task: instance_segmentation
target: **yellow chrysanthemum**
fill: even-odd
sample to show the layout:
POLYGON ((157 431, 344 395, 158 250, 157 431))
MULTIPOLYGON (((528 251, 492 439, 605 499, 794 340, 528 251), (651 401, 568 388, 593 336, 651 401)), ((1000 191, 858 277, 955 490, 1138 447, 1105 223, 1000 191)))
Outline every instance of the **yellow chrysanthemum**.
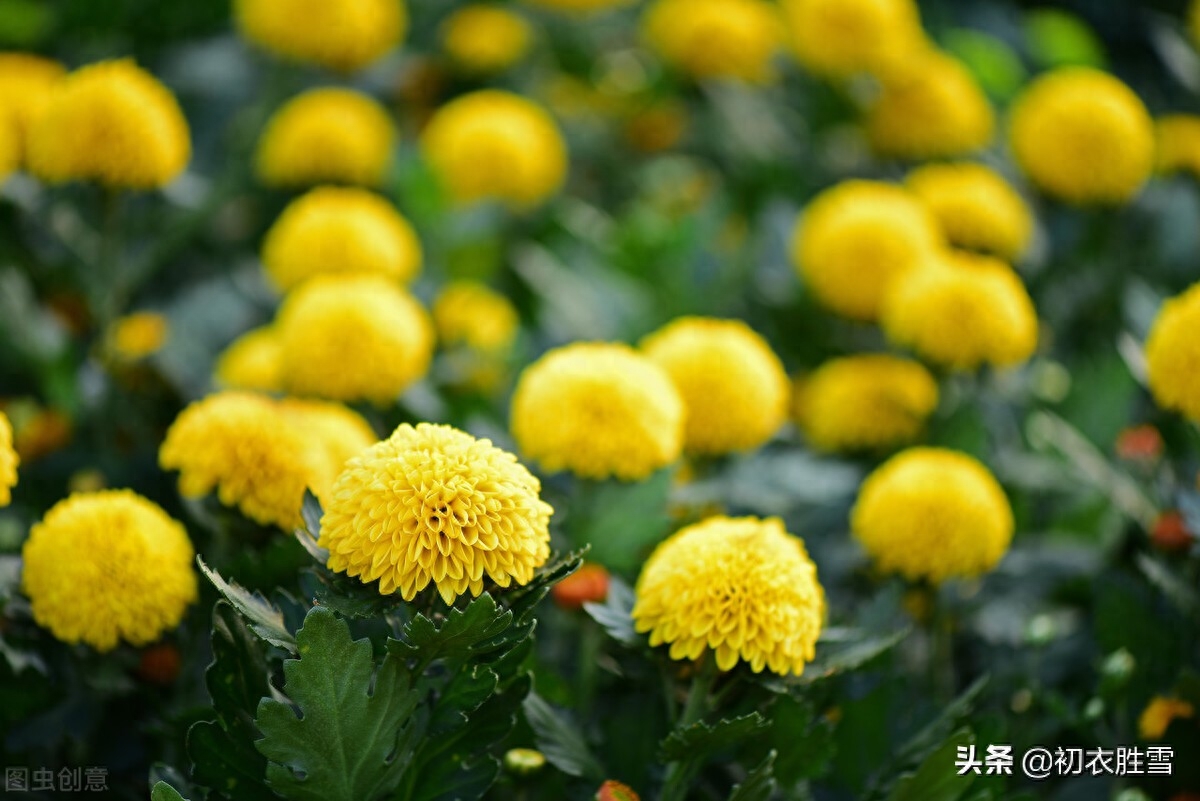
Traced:
POLYGON ((516 310, 506 297, 477 282, 471 281, 456 281, 447 285, 435 300, 432 311, 439 341, 449 346, 462 345, 481 351, 496 352, 508 349, 514 341, 519 329, 519 318, 516 310))
POLYGON ((926 46, 917 6, 913 0, 783 0, 782 7, 797 58, 809 71, 828 76, 847 76, 862 72, 880 72, 910 53, 926 46))
POLYGON ((886 289, 898 277, 929 263, 944 244, 940 229, 931 212, 913 195, 901 187, 872 181, 850 180, 822 192, 810 203, 797 223, 792 239, 791 254, 807 285, 820 302, 842 315, 865 321, 876 320, 886 289))
POLYGON ((568 470, 584 478, 603 479, 614 476, 627 481, 639 480, 678 459, 682 450, 685 420, 685 405, 666 371, 626 345, 604 343, 577 343, 549 351, 522 372, 512 399, 510 427, 521 452, 550 472, 568 470))
POLYGON ((1033 216, 1028 206, 1018 192, 995 171, 981 164, 930 164, 914 170, 906 179, 906 186, 931 209, 950 243, 959 247, 993 254, 1011 262, 1019 260, 1029 245, 1033 228, 1033 216))
POLYGON ((880 154, 907 159, 922 159, 956 157, 981 149, 989 143, 994 133, 995 116, 988 99, 971 74, 960 62, 944 54, 929 50, 889 70, 881 79, 883 89, 865 116, 867 135, 873 149, 880 154))
POLYGON ((1175 719, 1191 719, 1195 713, 1195 707, 1190 703, 1181 699, 1159 696, 1155 696, 1146 706, 1139 718, 1138 725, 1139 736, 1146 740, 1158 740, 1162 739, 1170 725, 1175 719))
POLYGON ((329 550, 328 567, 368 582, 378 580, 380 594, 398 593, 408 601, 432 582, 447 605, 463 594, 480 595, 485 578, 503 587, 526 584, 549 556, 549 519, 554 510, 540 499, 540 482, 510 454, 489 442, 447 426, 423 424, 414 427, 404 424, 389 437, 352 459, 338 478, 322 519, 319 544, 329 550))
POLYGON ((158 352, 166 342, 169 335, 169 325, 167 319, 161 314, 150 312, 137 312, 122 317, 115 321, 108 333, 108 344, 111 351, 117 358, 129 361, 139 360, 158 352))
POLYGON ((0 411, 0 506, 7 506, 11 501, 11 490, 18 482, 17 468, 20 460, 13 444, 13 432, 10 421, 4 413, 0 411))
POLYGON ((264 326, 245 333, 228 346, 218 359, 214 372, 215 382, 224 388, 276 392, 283 390, 282 365, 282 347, 276 330, 271 326, 264 326))
POLYGON ((916 362, 884 354, 863 354, 829 360, 796 385, 796 415, 808 443, 815 449, 832 452, 887 448, 912 441, 920 434, 927 419, 937 406, 939 393, 936 381, 926 368, 916 362))
POLYGON ((669 644, 671 659, 698 659, 707 651, 712 651, 720 670, 732 670, 740 659, 758 673, 765 668, 777 674, 800 674, 812 659, 825 616, 825 597, 814 565, 799 538, 789 535, 780 519, 734 518, 719 516, 685 527, 660 545, 646 562, 636 587, 636 600, 632 613, 638 632, 650 632, 650 645, 669 644))
POLYGON ((306 91, 294 98, 277 110, 268 122, 258 143, 256 161, 258 175, 264 183, 274 186, 304 186, 329 182, 376 187, 382 183, 391 164, 396 134, 395 128, 384 107, 367 95, 347 89, 325 88, 306 91))
POLYGON ((419 302, 391 281, 376 275, 352 276, 317 276, 302 284, 285 299, 275 324, 282 346, 283 383, 291 392, 345 401, 367 400, 380 404, 392 403, 408 386, 426 374, 434 345, 433 326, 419 302))
POLYGON ((47 105, 55 84, 67 72, 61 63, 30 54, 22 53, 0 53, 0 127, 8 128, 13 137, 17 155, 16 164, 23 164, 28 150, 28 137, 33 123, 47 105))
POLYGON ((564 182, 568 167, 566 144, 553 118, 540 106, 520 96, 500 90, 482 90, 459 97, 437 110, 421 135, 421 146, 424 156, 453 198, 461 203, 485 199, 499 200, 516 207, 534 206, 557 192, 564 182))
POLYGON ((940 448, 911 448, 890 459, 866 477, 851 515, 851 530, 882 572, 898 572, 908 579, 939 583, 950 578, 979 576, 991 570, 1006 553, 1013 534, 1014 522, 1011 508, 1002 488, 984 465, 968 455, 940 448))
POLYGON ((347 274, 375 273, 406 282, 416 277, 421 268, 422 248, 415 232, 406 219, 383 197, 359 188, 320 187, 293 201, 282 213, 267 233, 262 247, 262 262, 274 285, 285 292, 315 275, 329 273, 347 274))
POLYGON ((1200 421, 1200 335, 1200 282, 1181 294, 1164 302, 1152 326, 1145 347, 1149 387, 1157 403, 1164 408, 1179 411, 1191 419, 1200 421))
POLYGON ((463 6, 447 18, 440 29, 443 48, 453 61, 468 72, 479 74, 489 74, 501 72, 521 60, 528 51, 532 40, 532 28, 521 16, 503 7, 479 4, 463 6))
POLYGON ((684 317, 674 321, 643 339, 639 346, 649 358, 667 372, 683 399, 686 411, 685 450, 699 454, 721 454, 757 448, 769 440, 786 420, 789 388, 787 375, 781 362, 764 339, 741 321, 693 317, 684 317))
POLYGON ((131 59, 98 62, 75 71, 56 83, 47 102, 33 124, 29 135, 28 166, 32 173, 47 181, 93 180, 116 188, 149 189, 167 185, 185 169, 192 151, 187 123, 173 94, 151 74, 137 67, 131 59))
POLYGON ((1154 132, 1151 118, 1139 97, 1117 78, 1096 69, 1069 67, 1053 71, 1033 81, 1014 104, 1009 127, 1010 144, 1018 163, 1034 183, 1049 194, 1070 203, 1123 203, 1136 195, 1149 176, 1153 166, 1154 132))
POLYGON ((634 0, 524 0, 528 4, 554 10, 575 13, 584 13, 601 11, 628 5, 634 0))
POLYGON ((885 301, 881 322, 888 339, 896 344, 911 348, 924 359, 952 369, 973 370, 986 363, 999 368, 1012 366, 1028 360, 1036 348, 1038 332, 1036 312, 1031 299, 1019 277, 1009 266, 995 258, 963 252, 943 254, 940 263, 915 271, 894 284, 885 301))
POLYGON ((291 60, 310 62, 341 71, 353 71, 366 66, 400 43, 407 30, 408 19, 404 0, 235 0, 233 11, 238 28, 243 36, 270 51, 291 60))
POLYGON ((642 23, 645 36, 652 48, 671 66, 695 78, 734 78, 756 83, 766 82, 775 76, 771 61, 783 44, 783 26, 776 6, 761 0, 657 0, 646 10, 642 23))
POLYGON ((126 489, 77 494, 57 503, 31 530, 23 549, 22 589, 30 600, 34 619, 58 639, 71 644, 83 642, 101 652, 112 650, 120 641, 136 646, 147 645, 178 625, 187 607, 197 599, 197 580, 191 564, 195 553, 183 526, 150 501, 126 489))
POLYGON ((1156 122, 1156 135, 1157 171, 1166 174, 1183 171, 1190 172, 1193 176, 1200 177, 1200 115, 1174 114, 1160 117, 1156 122))

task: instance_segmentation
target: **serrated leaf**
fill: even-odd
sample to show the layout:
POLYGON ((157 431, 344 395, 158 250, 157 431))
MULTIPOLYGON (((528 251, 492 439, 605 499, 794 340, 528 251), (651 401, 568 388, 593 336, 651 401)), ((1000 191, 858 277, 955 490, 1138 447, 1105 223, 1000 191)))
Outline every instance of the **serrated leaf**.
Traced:
POLYGON ((771 722, 757 711, 740 717, 723 719, 714 724, 699 721, 684 728, 676 728, 660 743, 660 759, 664 762, 688 760, 701 760, 708 755, 736 744, 744 739, 769 727, 771 722))
POLYGON ((488 666, 479 665, 462 667, 439 691, 436 705, 428 724, 426 736, 435 736, 454 729, 467 723, 471 712, 475 710, 496 691, 498 683, 497 675, 488 666))
POLYGON ((404 602, 399 595, 381 595, 374 585, 366 585, 356 579, 330 572, 323 568, 308 568, 300 573, 301 591, 317 605, 324 606, 347 618, 368 618, 393 610, 404 602))
POLYGON ((233 582, 228 582, 217 573, 206 565, 201 557, 197 556, 197 562, 201 571, 213 584, 221 594, 248 622, 251 628, 256 634, 269 643, 292 653, 296 653, 296 641, 285 625, 283 613, 260 594, 251 592, 233 582))
POLYGON ((388 651, 401 657, 416 658, 421 665, 427 665, 438 659, 460 660, 495 649, 495 643, 488 643, 509 628, 513 620, 513 613, 497 606, 494 598, 488 592, 470 601, 465 609, 451 608, 440 625, 424 615, 418 614, 404 628, 402 640, 388 639, 388 651))
POLYGON ((931 751, 939 746, 947 735, 969 714, 975 702, 989 680, 989 676, 985 675, 979 678, 962 693, 948 704, 935 719, 926 725, 901 747, 896 750, 892 762, 896 765, 903 765, 925 759, 931 751))
POLYGON ((348 625, 329 610, 318 606, 309 612, 296 638, 300 658, 284 661, 284 691, 292 704, 266 698, 260 702, 256 723, 264 737, 254 745, 268 759, 267 776, 269 785, 286 798, 301 801, 356 801, 375 798, 396 788, 407 764, 401 744, 408 730, 405 726, 421 699, 400 659, 388 655, 376 670, 369 639, 351 640, 348 625))
POLYGON ((592 753, 581 731, 543 699, 535 693, 530 693, 522 703, 525 717, 535 734, 537 747, 556 768, 569 775, 599 780, 604 779, 604 769, 592 753))
POLYGON ((974 745, 976 736, 968 729, 960 729, 954 733, 925 759, 915 773, 905 775, 898 779, 887 801, 957 801, 968 789, 974 778, 971 771, 959 776, 955 763, 958 747, 974 745))
POLYGON ((194 724, 188 730, 186 747, 193 764, 192 777, 201 785, 211 788, 217 798, 239 801, 277 801, 278 796, 265 785, 265 767, 261 755, 234 740, 217 722, 202 721, 194 724))
POLYGON ((632 611, 635 600, 634 591, 625 583, 615 576, 610 578, 607 596, 604 603, 584 603, 584 610, 594 620, 615 640, 627 646, 634 647, 645 643, 648 638, 636 631, 632 615, 632 611))
POLYGON ((175 788, 163 781, 158 781, 152 788, 150 796, 152 801, 188 801, 175 788))
POLYGON ((771 750, 763 761, 755 768, 751 772, 744 781, 734 787, 727 801, 768 801, 776 786, 776 782, 773 775, 773 769, 776 752, 771 750))

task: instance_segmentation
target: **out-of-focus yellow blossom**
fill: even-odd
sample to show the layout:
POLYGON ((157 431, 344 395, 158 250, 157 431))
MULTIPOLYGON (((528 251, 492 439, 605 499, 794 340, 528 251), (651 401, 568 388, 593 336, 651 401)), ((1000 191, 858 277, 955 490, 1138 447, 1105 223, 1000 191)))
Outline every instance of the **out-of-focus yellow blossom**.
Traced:
POLYGON ((264 326, 245 333, 228 346, 219 357, 214 372, 216 383, 224 388, 277 392, 283 389, 282 370, 282 347, 277 333, 272 326, 264 326))
POLYGON ((305 436, 310 447, 315 447, 326 461, 322 475, 330 476, 330 482, 313 490, 322 498, 328 498, 333 478, 340 474, 347 461, 378 441, 379 437, 362 416, 339 403, 293 398, 284 398, 278 402, 277 408, 284 419, 305 436))
POLYGON ((29 133, 34 121, 45 108, 55 84, 66 72, 65 68, 56 61, 25 53, 0 53, 0 128, 10 129, 0 133, 0 139, 7 141, 10 133, 17 153, 16 164, 23 165, 27 151, 29 133))
POLYGON ((931 209, 950 243, 958 247, 993 254, 1010 262, 1019 260, 1028 247, 1033 231, 1033 215, 1023 198, 1000 174, 981 164, 959 163, 955 164, 931 164, 918 168, 907 176, 906 185, 931 209))
POLYGON ((376 275, 314 277, 287 295, 275 323, 282 347, 283 381, 290 392, 344 401, 368 400, 381 405, 392 403, 412 383, 426 374, 434 345, 433 325, 419 302, 393 282, 376 275))
POLYGON ((1194 176, 1200 177, 1200 115, 1178 114, 1160 116, 1156 122, 1156 138, 1157 168, 1160 173, 1189 172, 1194 176))
POLYGON ((822 192, 810 203, 798 221, 792 237, 791 254, 808 287, 820 302, 840 314, 857 320, 871 321, 877 318, 884 295, 891 283, 912 270, 929 264, 944 245, 942 234, 932 213, 912 194, 901 187, 874 181, 850 180, 822 192))
POLYGON ((378 580, 380 594, 398 593, 408 601, 432 582, 447 605, 463 594, 480 595, 486 579, 503 587, 527 584, 549 555, 549 520, 554 510, 540 499, 540 483, 511 453, 449 426, 404 424, 388 438, 350 460, 336 482, 322 520, 319 544, 329 550, 329 568, 370 582, 378 580))
POLYGON ((825 616, 825 596, 814 565, 800 539, 789 534, 779 519, 713 517, 682 529, 659 546, 647 561, 636 586, 636 600, 632 613, 638 631, 650 633, 650 645, 670 644, 670 658, 695 660, 711 650, 719 669, 729 671, 741 660, 756 673, 766 669, 778 674, 800 674, 812 659, 825 616))
POLYGON ((11 489, 18 484, 17 467, 21 461, 13 445, 13 432, 11 424, 6 414, 0 411, 0 507, 8 505, 11 501, 11 489))
POLYGON ((0 183, 9 175, 20 167, 20 143, 15 128, 11 126, 0 124, 0 183))
POLYGON ((1012 510, 1002 488, 984 465, 966 454, 939 448, 911 448, 890 459, 866 478, 851 516, 851 530, 882 572, 898 572, 910 581, 925 580, 936 584, 950 578, 979 576, 993 569, 1009 548, 1014 526, 1012 510))
POLYGON ((319 187, 292 202, 282 213, 267 233, 262 248, 262 262, 273 284, 284 293, 314 275, 374 273, 405 282, 415 279, 421 268, 422 247, 411 225, 386 199, 369 191, 353 187, 319 187))
POLYGON ((501 6, 475 4, 462 7, 450 15, 440 28, 443 48, 453 61, 466 71, 478 74, 489 74, 501 72, 520 61, 529 50, 533 35, 530 24, 519 15, 501 6))
POLYGON ((408 19, 404 0, 234 0, 234 14, 238 29, 249 40, 278 55, 291 60, 315 63, 333 69, 346 72, 357 70, 376 60, 400 43, 407 31, 408 19))
POLYGON ((683 399, 686 411, 685 450, 699 454, 720 454, 757 448, 771 438, 786 420, 789 384, 783 365, 765 340, 741 321, 693 317, 684 317, 674 321, 643 339, 639 346, 649 358, 667 372, 683 399))
POLYGON ((1171 723, 1177 719, 1191 719, 1195 713, 1195 707, 1190 703, 1180 699, 1161 696, 1155 696, 1146 706, 1139 718, 1138 724, 1139 736, 1145 740, 1159 740, 1163 738, 1171 723))
POLYGON ((882 90, 866 115, 867 137, 875 151, 884 155, 917 160, 960 156, 983 148, 992 140, 995 124, 995 115, 985 94, 969 71, 957 60, 943 53, 928 50, 893 67, 881 78, 882 90))
POLYGON ((122 317, 114 322, 108 334, 108 346, 113 355, 122 360, 135 361, 145 358, 159 351, 169 338, 169 323, 163 315, 152 312, 137 312, 122 317))
POLYGON ((914 0, 783 0, 782 7, 797 58, 809 70, 825 76, 842 77, 864 72, 879 73, 911 54, 928 46, 920 22, 918 8, 914 0))
POLYGON ((626 345, 603 343, 578 343, 551 350, 523 371, 512 398, 510 428, 521 452, 549 472, 567 470, 587 479, 617 478, 636 482, 678 459, 682 451, 685 421, 685 405, 666 371, 626 345))
POLYGON ((566 144, 555 122, 542 107, 520 96, 500 90, 481 90, 456 98, 436 111, 421 136, 422 153, 451 196, 460 203, 489 199, 503 201, 514 207, 534 206, 557 192, 564 182, 568 167, 566 144))
POLYGON ((1100 70, 1078 67, 1069 67, 1051 71, 1032 82, 1014 103, 1009 126, 1010 144, 1018 163, 1033 182, 1050 195, 1070 203, 1120 204, 1136 195, 1151 173, 1154 157, 1154 132, 1152 120, 1139 97, 1120 80, 1100 70))
POLYGON ((716 78, 733 78, 755 83, 765 83, 775 75, 771 60, 784 43, 782 22, 776 6, 761 0, 656 0, 646 11, 642 23, 646 39, 654 50, 671 66, 697 79, 716 78))
POLYGON ((634 0, 524 0, 528 4, 544 8, 573 13, 587 13, 601 11, 628 5, 634 0))
POLYGON ((111 651, 121 641, 137 646, 149 644, 179 624, 187 607, 197 599, 197 583, 192 564, 194 552, 184 527, 152 502, 126 489, 91 493, 77 493, 54 505, 32 529, 23 547, 22 589, 30 600, 34 620, 60 640, 72 644, 82 642, 101 652, 111 651))
POLYGON ((1151 328, 1145 347, 1149 386, 1156 402, 1164 408, 1179 411, 1193 420, 1200 421, 1200 335, 1200 283, 1196 283, 1181 294, 1164 302, 1151 328))
POLYGON ((832 452, 887 448, 910 442, 919 436, 929 415, 936 409, 939 395, 936 381, 926 368, 917 362, 884 354, 861 354, 827 361, 811 374, 797 382, 795 404, 797 420, 810 446, 819 450, 832 452))
POLYGON ((173 94, 156 78, 127 59, 100 62, 80 68, 56 82, 44 107, 33 121, 28 138, 28 168, 38 177, 47 181, 93 180, 114 188, 151 189, 167 185, 185 169, 192 151, 187 123, 173 94))
POLYGON ((477 282, 464 280, 450 283, 440 293, 433 304, 432 313, 439 341, 448 346, 462 345, 485 352, 498 352, 506 350, 512 345, 519 330, 519 318, 516 310, 506 297, 477 282))
POLYGON ((655 102, 632 113, 625 122, 624 129, 625 137, 633 148, 644 153, 656 153, 669 150, 677 145, 687 132, 689 119, 686 105, 677 100, 669 99, 655 102))
POLYGON ((395 128, 384 107, 367 95, 347 89, 324 88, 306 91, 292 99, 276 111, 267 124, 257 146, 256 167, 261 181, 272 186, 303 186, 325 183, 377 186, 382 183, 391 164, 396 136, 395 128))
POLYGON ((992 257, 958 251, 944 254, 939 262, 914 272, 894 284, 885 301, 881 322, 888 339, 896 344, 911 348, 924 359, 947 368, 970 371, 986 363, 998 368, 1013 366, 1027 360, 1036 349, 1038 333, 1036 312, 1031 299, 1019 277, 1009 266, 992 257))

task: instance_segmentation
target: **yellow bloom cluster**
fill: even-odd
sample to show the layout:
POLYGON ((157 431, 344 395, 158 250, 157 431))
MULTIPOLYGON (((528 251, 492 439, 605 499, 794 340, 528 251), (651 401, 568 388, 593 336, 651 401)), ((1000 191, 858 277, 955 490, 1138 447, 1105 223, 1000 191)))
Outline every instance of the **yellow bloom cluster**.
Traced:
POLYGON ((136 66, 130 59, 99 62, 82 68, 56 82, 43 108, 33 121, 28 140, 28 166, 32 173, 47 181, 93 180, 117 188, 147 189, 165 186, 184 170, 192 154, 188 125, 173 94, 152 75, 136 66))
POLYGON ((400 43, 406 32, 408 21, 404 0, 234 0, 234 15, 239 30, 243 36, 270 51, 289 59, 314 63, 341 71, 353 71, 366 66, 400 43))
POLYGON ((0 130, 0 139, 11 142, 13 168, 24 165, 28 153, 30 132, 35 120, 45 108, 54 87, 67 71, 60 63, 34 55, 22 53, 0 53, 0 130))
POLYGON ((447 605, 463 594, 480 595, 485 578, 501 586, 528 583, 549 554, 549 520, 554 510, 540 499, 540 482, 510 454, 491 443, 445 425, 402 425, 388 438, 351 459, 337 479, 321 523, 320 545, 329 550, 329 568, 360 578, 365 583, 378 580, 380 594, 398 593, 408 601, 432 582, 447 605))
POLYGON ((1149 333, 1145 347, 1149 386, 1157 403, 1164 408, 1177 410, 1193 420, 1200 421, 1200 334, 1200 282, 1181 294, 1164 302, 1149 333))
POLYGON ((775 76, 771 60, 784 43, 782 22, 777 7, 763 0, 657 0, 646 10, 642 23, 646 39, 651 46, 669 65, 697 79, 716 78, 733 78, 755 83, 763 83, 775 76))
POLYGON ((1029 245, 1034 225, 1032 213, 1021 195, 995 171, 981 164, 957 163, 953 164, 929 164, 912 171, 906 179, 906 186, 930 208, 951 244, 961 248, 993 254, 1011 263, 1020 259, 1029 245))
POLYGON ((834 77, 843 77, 863 72, 880 73, 910 54, 926 46, 925 35, 921 27, 917 5, 913 0, 783 0, 782 7, 797 58, 803 65, 814 73, 834 77))
POLYGON ((1173 114, 1160 117, 1156 122, 1156 138, 1157 168, 1160 173, 1189 172, 1195 177, 1200 177, 1200 115, 1173 114))
POLYGON ((985 466, 966 454, 938 448, 911 448, 888 460, 865 479, 851 516, 851 530, 882 572, 898 572, 910 580, 926 580, 936 584, 953 577, 974 577, 990 571, 1006 553, 1014 530, 1013 512, 1002 489, 985 466))
POLYGON ((278 109, 269 120, 258 143, 256 157, 257 172, 263 182, 271 186, 292 187, 328 183, 376 186, 381 184, 391 164, 396 134, 395 127, 383 106, 365 94, 347 89, 324 88, 310 90, 295 97, 278 109))
POLYGON ((519 318, 516 310, 506 297, 477 282, 464 280, 449 283, 437 297, 431 309, 439 341, 448 346, 464 345, 475 350, 492 353, 505 351, 511 346, 519 329, 519 318))
POLYGON ((228 346, 218 359, 214 372, 216 383, 225 388, 276 392, 283 390, 282 365, 282 347, 275 329, 270 326, 264 326, 244 334, 228 346))
POLYGON ((121 641, 137 646, 149 644, 179 624, 187 607, 197 599, 197 582, 192 566, 194 551, 184 528, 152 502, 126 489, 76 494, 54 505, 32 529, 23 547, 22 589, 30 600, 34 619, 60 640, 71 644, 82 642, 101 652, 110 651, 121 641))
POLYGON ((643 339, 640 345, 643 352, 669 375, 684 401, 686 418, 684 446, 687 451, 699 454, 719 454, 754 449, 769 440, 786 420, 789 384, 783 365, 765 340, 741 321, 694 317, 684 317, 676 320, 643 339))
POLYGON ((884 354, 861 354, 827 361, 811 374, 797 383, 795 403, 797 419, 809 444, 817 450, 832 452, 890 448, 917 439, 929 415, 937 408, 939 394, 936 381, 926 368, 916 362, 884 354))
POLYGON ((775 673, 799 675, 814 656, 815 646, 825 618, 825 597, 814 566, 800 539, 789 535, 779 519, 713 517, 682 529, 660 545, 647 561, 636 585, 636 600, 632 613, 638 632, 649 632, 651 645, 669 644, 671 659, 697 659, 711 650, 720 670, 732 670, 741 659, 756 673, 766 668, 775 673))
POLYGON ((17 468, 20 460, 13 446, 13 430, 7 415, 0 411, 0 506, 7 506, 11 501, 11 490, 18 482, 17 468))
POLYGON ((152 312, 136 312, 125 316, 115 321, 108 333, 108 346, 113 355, 127 361, 137 361, 158 352, 165 344, 169 335, 169 323, 163 315, 152 312))
POLYGON ((383 197, 362 189, 351 187, 319 187, 294 201, 285 209, 267 233, 262 248, 262 262, 274 285, 285 292, 315 275, 329 273, 345 274, 374 273, 405 282, 413 280, 421 270, 422 248, 413 227, 383 197))
POLYGON ((501 72, 520 61, 529 50, 533 35, 531 27, 520 15, 500 6, 475 4, 462 7, 451 14, 441 25, 441 39, 444 50, 454 63, 466 71, 478 74, 489 74, 501 72))
POLYGON ((636 482, 678 459, 682 450, 685 420, 684 403, 667 373, 647 358, 625 345, 600 343, 577 343, 549 351, 522 372, 512 399, 510 427, 521 452, 551 472, 568 470, 584 478, 601 479, 613 477, 636 482))

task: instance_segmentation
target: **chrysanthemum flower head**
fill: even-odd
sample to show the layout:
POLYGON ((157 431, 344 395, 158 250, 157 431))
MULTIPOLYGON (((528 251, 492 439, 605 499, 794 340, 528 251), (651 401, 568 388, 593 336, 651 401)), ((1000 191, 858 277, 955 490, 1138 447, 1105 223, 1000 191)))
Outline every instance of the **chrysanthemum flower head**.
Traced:
POLYGON ((404 0, 234 0, 234 14, 238 29, 243 36, 270 51, 291 60, 314 63, 343 72, 358 70, 376 60, 398 44, 406 33, 408 21, 404 0))
POLYGON ((531 26, 520 15, 501 6, 474 4, 463 7, 452 13, 441 25, 441 39, 444 50, 454 63, 467 72, 478 74, 491 74, 501 72, 521 60, 528 51, 533 37, 531 26))
POLYGON ((1177 411, 1194 420, 1200 421, 1200 317, 1200 282, 1181 294, 1164 302, 1151 328, 1145 347, 1149 386, 1156 402, 1164 408, 1177 411))
POLYGON ((519 208, 534 206, 557 192, 565 180, 568 165, 566 145, 559 128, 546 110, 526 98, 500 90, 481 90, 458 97, 437 110, 422 133, 421 148, 425 158, 449 193, 457 202, 466 203, 478 200, 497 200, 519 208))
POLYGON ((421 303, 391 281, 378 275, 339 276, 323 275, 312 278, 289 294, 282 305, 275 323, 282 347, 283 380, 286 388, 293 393, 344 401, 368 400, 380 404, 392 403, 410 384, 426 375, 434 346, 433 327, 421 303))
POLYGON ((901 187, 874 181, 850 180, 821 192, 808 206, 798 221, 792 237, 791 255, 807 286, 822 304, 847 317, 867 321, 876 320, 885 293, 891 283, 899 277, 930 262, 945 243, 933 214, 912 194, 901 187))
POLYGON ((17 468, 20 461, 13 444, 13 432, 11 424, 6 414, 0 411, 0 506, 7 506, 11 501, 11 490, 18 482, 17 468))
POLYGON ((126 489, 76 494, 54 505, 32 529, 23 547, 22 589, 30 600, 35 621, 66 643, 84 643, 103 653, 124 642, 141 647, 179 624, 187 607, 197 599, 197 581, 191 564, 195 553, 183 527, 150 501, 126 489))
POLYGON ((939 393, 936 381, 926 368, 917 362, 885 354, 860 354, 827 361, 811 374, 798 382, 796 389, 796 415, 808 443, 815 449, 832 452, 889 448, 912 441, 919 435, 927 419, 937 406, 939 393))
POLYGON ((1157 170, 1161 173, 1189 172, 1195 177, 1200 177, 1200 115, 1182 114, 1169 114, 1156 119, 1156 138, 1157 170))
POLYGON ((1030 179, 1048 194, 1072 204, 1120 204, 1136 195, 1151 173, 1154 155, 1154 133, 1152 121, 1140 98, 1120 80, 1102 71, 1080 67, 1065 67, 1043 75, 1031 83, 1014 103, 1009 126, 1010 144, 1017 161, 1030 179))
POLYGON ((268 185, 290 187, 327 183, 379 186, 391 164, 396 130, 385 108, 366 94, 346 89, 323 88, 310 90, 297 96, 278 109, 267 123, 257 146, 256 165, 259 178, 268 185))
POLYGON ((970 371, 986 364, 999 368, 1010 367, 1027 360, 1036 349, 1038 333, 1037 317, 1033 303, 1018 275, 1007 265, 992 257, 957 251, 944 254, 937 263, 911 273, 895 283, 886 296, 881 323, 890 342, 912 349, 924 359, 947 368, 970 371))
POLYGON ((131 59, 98 62, 78 69, 56 83, 44 107, 36 117, 29 135, 28 165, 31 172, 46 181, 92 180, 115 188, 150 189, 167 185, 184 170, 192 153, 188 125, 173 94, 151 74, 136 66, 131 59))
POLYGON ((108 345, 113 355, 123 360, 132 361, 143 359, 159 351, 166 343, 170 332, 168 320, 161 314, 152 312, 135 312, 120 318, 114 322, 108 333, 108 345))
POLYGON ((755 83, 764 83, 774 76, 771 60, 783 44, 783 26, 777 7, 762 0, 656 0, 645 13, 642 24, 645 36, 651 46, 669 65, 694 78, 733 78, 755 83))
POLYGON ((938 583, 954 577, 976 577, 992 570, 1006 552, 1012 537, 1014 525, 1012 510, 1002 488, 984 465, 966 454, 939 448, 911 448, 891 458, 865 479, 851 516, 851 530, 882 572, 897 572, 908 579, 938 583))
POLYGON ((362 189, 351 187, 320 187, 293 201, 282 213, 267 233, 262 247, 262 262, 273 284, 282 291, 287 291, 314 275, 329 273, 345 274, 372 273, 407 282, 415 278, 421 269, 422 247, 410 223, 383 197, 362 189))
POLYGON ((782 7, 797 58, 808 69, 817 74, 834 77, 843 77, 864 72, 877 73, 911 53, 924 48, 926 44, 916 3, 911 0, 783 0, 782 7))
POLYGON ((337 479, 321 523, 320 545, 329 550, 329 568, 370 582, 378 580, 381 594, 399 593, 407 601, 432 583, 448 605, 463 594, 480 595, 486 579, 504 587, 527 584, 549 555, 548 523, 553 509, 540 499, 540 482, 512 456, 491 443, 447 426, 422 424, 415 427, 404 424, 388 438, 351 459, 337 479))
POLYGON ((789 384, 783 365, 765 340, 741 321, 694 317, 684 317, 676 320, 648 336, 640 344, 642 351, 669 375, 683 399, 686 411, 685 450, 699 454, 720 454, 753 449, 768 441, 786 420, 789 384))
POLYGON ((475 350, 494 353, 504 351, 511 346, 519 330, 519 317, 512 303, 504 296, 475 281, 462 280, 451 282, 441 291, 433 304, 432 313, 439 341, 448 346, 464 345, 475 350))
POLYGON ((214 372, 215 383, 224 388, 276 392, 283 390, 282 346, 274 326, 264 326, 245 333, 229 345, 218 358, 214 372))
POLYGON ((575 343, 548 352, 522 372, 512 399, 510 428, 522 454, 534 460, 549 472, 567 470, 583 478, 602 479, 613 477, 633 482, 677 460, 682 450, 685 421, 685 405, 666 371, 626 345, 603 343, 575 343))
POLYGON ((824 590, 801 540, 789 534, 779 519, 737 518, 717 516, 682 529, 659 546, 647 561, 636 585, 636 600, 632 613, 638 632, 649 632, 651 646, 670 644, 670 658, 695 660, 711 650, 720 670, 730 670, 741 660, 757 673, 765 668, 777 674, 799 674, 812 659, 825 616, 824 590))
POLYGON ((16 154, 15 165, 23 165, 28 149, 28 139, 33 122, 43 111, 51 95, 54 86, 67 71, 59 62, 26 53, 0 53, 0 127, 9 128, 8 132, 0 136, 11 134, 16 154))
POLYGON ((983 164, 958 163, 954 164, 929 164, 912 171, 906 179, 906 186, 931 209, 950 243, 961 248, 993 254, 1011 263, 1019 260, 1028 247, 1033 232, 1033 216, 1024 199, 1001 175, 983 164))

